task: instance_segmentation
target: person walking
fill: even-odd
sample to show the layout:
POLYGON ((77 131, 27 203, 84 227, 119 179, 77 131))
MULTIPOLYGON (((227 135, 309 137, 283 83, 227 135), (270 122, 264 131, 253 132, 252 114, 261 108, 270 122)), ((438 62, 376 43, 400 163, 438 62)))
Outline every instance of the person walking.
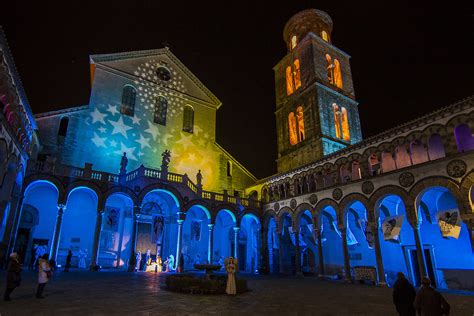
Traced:
POLYGON ((40 299, 44 298, 43 293, 45 286, 48 281, 48 279, 52 276, 51 267, 50 267, 47 254, 45 254, 39 259, 38 276, 38 286, 36 294, 36 298, 40 298, 40 299))
POLYGON ((393 289, 393 301, 395 305, 397 312, 402 316, 416 316, 415 310, 413 304, 416 296, 416 292, 412 284, 407 280, 402 272, 397 272, 397 280, 394 284, 393 289))
POLYGON ((10 255, 10 259, 7 272, 7 277, 6 288, 4 296, 4 301, 9 301, 11 300, 10 295, 16 287, 20 286, 21 280, 21 265, 19 262, 19 257, 17 253, 13 253, 10 255))
POLYGON ((424 316, 438 316, 449 315, 450 307, 449 303, 447 302, 441 294, 431 287, 431 280, 427 277, 423 277, 421 283, 422 281, 422 286, 418 292, 415 299, 414 305, 415 309, 419 315, 424 316))
POLYGON ((66 258, 66 260, 64 272, 69 272, 70 267, 71 267, 72 252, 70 249, 66 258))

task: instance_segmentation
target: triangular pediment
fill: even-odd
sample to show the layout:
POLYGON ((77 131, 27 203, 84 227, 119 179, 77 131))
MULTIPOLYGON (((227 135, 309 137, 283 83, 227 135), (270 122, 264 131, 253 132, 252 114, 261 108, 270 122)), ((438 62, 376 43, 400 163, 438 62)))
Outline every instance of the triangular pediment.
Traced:
POLYGON ((134 80, 151 84, 155 84, 162 85, 165 89, 173 90, 178 94, 182 94, 197 100, 202 101, 218 109, 221 103, 213 93, 208 89, 204 85, 167 47, 160 49, 109 54, 94 55, 90 56, 90 63, 97 67, 102 67, 129 77, 134 80), (160 80, 155 71, 162 66, 170 70, 171 76, 170 80, 160 80))

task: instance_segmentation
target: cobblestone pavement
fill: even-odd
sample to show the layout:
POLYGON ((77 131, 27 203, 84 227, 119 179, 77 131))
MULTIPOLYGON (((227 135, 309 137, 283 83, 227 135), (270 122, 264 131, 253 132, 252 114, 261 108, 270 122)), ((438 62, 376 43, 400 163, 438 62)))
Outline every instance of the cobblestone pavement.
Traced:
MULTIPOLYGON (((153 315, 207 315, 211 314, 222 315, 306 315, 396 315, 391 299, 391 289, 364 285, 356 285, 344 284, 333 281, 322 281, 312 277, 297 278, 287 277, 249 277, 249 286, 253 291, 234 297, 224 295, 214 296, 194 295, 174 293, 162 289, 158 286, 165 281, 163 276, 151 273, 101 272, 73 271, 68 273, 57 272, 45 289, 46 299, 34 299, 36 274, 27 271, 23 273, 23 284, 13 292, 11 302, 0 301, 0 315, 153 315)), ((474 296, 459 295, 444 293, 452 308, 452 315, 474 315, 474 296)), ((5 272, 0 272, 2 292, 5 285, 5 272)))

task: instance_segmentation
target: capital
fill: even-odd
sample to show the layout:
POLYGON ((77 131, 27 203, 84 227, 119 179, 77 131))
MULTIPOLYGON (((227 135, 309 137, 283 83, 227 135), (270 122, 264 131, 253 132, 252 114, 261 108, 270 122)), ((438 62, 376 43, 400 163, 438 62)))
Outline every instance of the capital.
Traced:
POLYGON ((65 205, 60 203, 60 204, 57 205, 58 210, 63 210, 63 212, 66 208, 66 206, 65 205))
POLYGON ((238 233, 240 231, 240 227, 233 227, 234 233, 238 233))
POLYGON ((208 224, 208 227, 211 232, 213 230, 214 224, 208 224))
POLYGON ((182 225, 184 221, 185 220, 179 219, 177 221, 178 225, 182 225))

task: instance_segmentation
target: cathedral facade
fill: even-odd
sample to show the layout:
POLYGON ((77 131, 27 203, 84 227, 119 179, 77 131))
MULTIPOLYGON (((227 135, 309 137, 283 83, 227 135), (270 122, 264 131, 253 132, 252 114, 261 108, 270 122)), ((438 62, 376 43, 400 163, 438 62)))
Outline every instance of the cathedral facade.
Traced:
POLYGON ((82 259, 91 270, 110 268, 134 269, 136 259, 147 252, 154 258, 184 257, 185 269, 192 270, 195 263, 218 263, 230 255, 239 258, 240 270, 249 273, 282 273, 344 279, 348 282, 367 280, 391 287, 397 272, 404 272, 415 285, 422 276, 429 276, 439 288, 474 289, 473 226, 474 139, 473 98, 469 98, 369 138, 363 140, 349 62, 350 56, 332 44, 332 19, 320 10, 305 10, 292 17, 284 27, 283 37, 289 52, 274 68, 275 77, 278 160, 278 174, 258 180, 215 141, 216 112, 222 104, 168 48, 153 50, 90 56, 91 94, 88 105, 32 115, 5 41, 2 36, 1 133, 2 187, 0 204, 1 218, 1 261, 12 251, 20 253, 24 264, 31 263, 39 250, 47 252, 59 265, 64 264, 67 252, 73 251, 73 267, 82 259))

